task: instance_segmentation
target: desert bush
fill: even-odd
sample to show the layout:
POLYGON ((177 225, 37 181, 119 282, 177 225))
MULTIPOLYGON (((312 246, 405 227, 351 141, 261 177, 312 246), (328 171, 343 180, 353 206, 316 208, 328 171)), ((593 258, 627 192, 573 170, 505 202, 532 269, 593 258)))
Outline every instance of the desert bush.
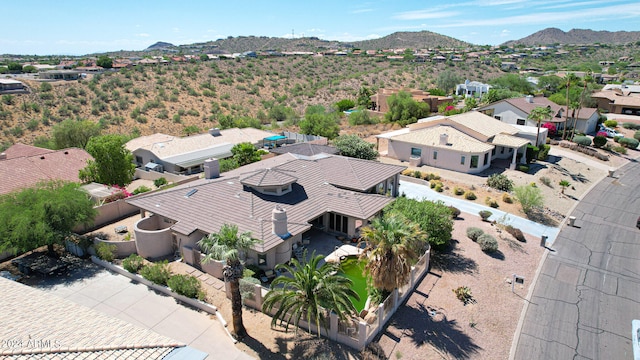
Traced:
POLYGON ((620 139, 619 142, 620 145, 626 148, 632 149, 636 149, 640 143, 640 141, 633 138, 625 138, 627 137, 620 139))
POLYGON ((458 218, 458 217, 461 213, 461 211, 457 208, 453 206, 448 206, 451 212, 452 218, 454 219, 458 218))
POLYGON ((168 263, 165 259, 164 261, 144 266, 140 271, 140 274, 146 279, 152 282, 157 284, 166 286, 169 279, 171 275, 170 271, 168 267, 168 263))
POLYGON ((404 169, 406 170, 403 170, 401 174, 405 176, 413 176, 413 170, 408 169, 404 169))
POLYGON ((202 290, 200 281, 196 277, 189 275, 177 274, 171 276, 167 281, 167 285, 175 292, 181 295, 191 298, 196 298, 202 300, 205 296, 204 291, 202 290))
POLYGON ((505 192, 502 196, 502 201, 509 204, 513 203, 513 199, 510 194, 506 193, 505 192))
POLYGON ((466 192, 465 191, 463 188, 459 187, 455 187, 453 191, 455 195, 462 195, 466 192))
POLYGON ((491 217, 493 213, 487 210, 482 210, 478 212, 483 221, 488 221, 489 217, 491 217))
POLYGON ((549 152, 551 148, 551 146, 546 144, 542 144, 540 147, 538 154, 537 159, 543 161, 547 160, 549 152))
POLYGON ((622 154, 627 154, 627 149, 625 147, 619 146, 615 146, 611 148, 611 150, 617 153, 622 154))
POLYGON ((422 178, 422 174, 419 170, 415 170, 413 173, 413 177, 420 179, 422 178))
POLYGON ((433 181, 437 183, 436 184, 434 190, 437 192, 443 192, 443 186, 442 182, 437 181, 433 181))
POLYGON ((494 252, 498 250, 498 243, 496 239, 492 236, 488 234, 484 234, 479 237, 477 241, 480 246, 481 250, 484 252, 490 253, 494 252))
POLYGON ((144 263, 144 259, 140 256, 137 254, 131 254, 131 255, 123 260, 123 265, 124 269, 132 273, 138 273, 139 270, 143 267, 144 263))
POLYGON ((527 213, 534 208, 542 206, 544 203, 544 199, 540 188, 529 186, 524 185, 514 188, 514 194, 516 199, 520 202, 522 206, 522 210, 527 213))
POLYGON ((640 140, 640 130, 637 130, 634 134, 634 139, 639 140, 640 140))
POLYGON ((484 232, 482 229, 475 227, 469 227, 468 229, 467 227, 466 233, 467 237, 474 241, 474 242, 477 241, 480 236, 484 234, 484 232))
POLYGON ((462 286, 452 290, 455 294, 457 299, 463 302, 465 305, 473 301, 473 298, 472 293, 470 288, 466 286, 462 286))
POLYGON ((614 128, 618 126, 618 122, 615 120, 607 120, 603 122, 605 126, 610 128, 614 128))
POLYGON ((538 158, 538 153, 539 155, 540 150, 539 148, 530 144, 529 143, 526 147, 526 151, 525 155, 527 164, 531 163, 533 160, 538 158))
POLYGON ((167 179, 163 177, 161 177, 154 180, 154 186, 159 187, 160 187, 168 183, 167 179))
POLYGON ((99 258, 103 260, 108 262, 112 262, 115 258, 115 256, 117 248, 115 245, 102 242, 99 242, 95 247, 96 253, 99 258))
POLYGON ((593 145, 598 148, 599 148, 603 146, 607 143, 607 139, 606 136, 595 136, 593 139, 593 145))
POLYGON ((620 142, 618 141, 624 137, 621 136, 615 136, 614 138, 613 136, 613 141, 616 143, 620 142))
POLYGON ((590 146, 592 142, 592 140, 588 137, 584 136, 580 136, 576 135, 573 139, 573 142, 579 145, 586 146, 590 146))
POLYGON ((485 204, 493 208, 497 208, 499 206, 497 200, 489 196, 485 198, 485 204))
POLYGON ((640 130, 640 124, 637 124, 629 122, 626 122, 622 124, 622 127, 626 129, 636 130, 640 130))
POLYGON ((487 185, 493 188, 503 191, 511 191, 513 187, 513 183, 506 175, 502 174, 492 174, 487 180, 487 185))
POLYGON ((148 187, 144 185, 142 185, 140 186, 134 190, 132 194, 135 195, 151 191, 151 188, 148 187))
POLYGON ((464 198, 468 200, 473 200, 477 199, 477 197, 474 192, 473 192, 469 190, 464 193, 464 198))
POLYGON ((517 170, 526 173, 528 173, 530 169, 530 165, 520 164, 517 166, 517 170))
POLYGON ((525 238, 523 233, 521 230, 510 225, 508 225, 505 227, 505 231, 510 234, 519 241, 522 242, 526 242, 526 238, 525 238))

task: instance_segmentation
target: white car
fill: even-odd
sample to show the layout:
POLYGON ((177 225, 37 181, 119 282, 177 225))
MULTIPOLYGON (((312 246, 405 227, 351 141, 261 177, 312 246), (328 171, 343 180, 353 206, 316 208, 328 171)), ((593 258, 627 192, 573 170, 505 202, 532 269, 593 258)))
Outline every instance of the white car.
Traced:
POLYGON ((608 138, 623 137, 623 135, 612 129, 608 128, 603 128, 605 129, 599 130, 606 133, 608 138))

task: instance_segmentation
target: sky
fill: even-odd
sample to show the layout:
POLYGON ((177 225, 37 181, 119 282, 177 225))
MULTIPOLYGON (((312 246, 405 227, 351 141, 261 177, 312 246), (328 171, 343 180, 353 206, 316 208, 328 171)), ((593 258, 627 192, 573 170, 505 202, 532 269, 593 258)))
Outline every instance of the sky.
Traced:
POLYGON ((124 50, 142 50, 159 41, 180 45, 210 41, 230 36, 309 37, 350 42, 382 37, 397 31, 430 31, 479 45, 495 45, 522 38, 549 27, 555 27, 565 31, 576 29, 640 31, 640 0, 461 0, 438 1, 412 0, 347 1, 327 0, 247 0, 243 1, 195 0, 112 0, 108 1, 74 0, 20 0, 2 2, 3 15, 0 24, 0 54, 45 55, 82 55, 91 53, 124 50))

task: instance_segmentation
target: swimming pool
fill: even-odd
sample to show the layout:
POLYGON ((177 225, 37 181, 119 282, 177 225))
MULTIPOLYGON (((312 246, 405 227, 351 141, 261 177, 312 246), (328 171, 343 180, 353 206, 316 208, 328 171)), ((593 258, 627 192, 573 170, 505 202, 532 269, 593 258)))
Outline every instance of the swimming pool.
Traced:
POLYGON ((340 270, 339 274, 349 278, 353 283, 352 289, 360 296, 360 300, 357 301, 353 298, 350 299, 359 313, 364 309, 368 295, 367 288, 367 280, 363 273, 365 262, 364 260, 359 260, 357 256, 347 256, 340 264, 340 270))

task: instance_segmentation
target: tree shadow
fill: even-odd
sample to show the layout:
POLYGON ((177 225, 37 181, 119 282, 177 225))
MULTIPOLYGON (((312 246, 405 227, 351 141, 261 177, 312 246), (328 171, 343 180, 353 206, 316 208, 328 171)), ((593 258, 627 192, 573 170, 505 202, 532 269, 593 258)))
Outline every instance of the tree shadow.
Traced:
POLYGON ((454 273, 462 273, 471 274, 477 270, 477 264, 475 260, 466 257, 456 252, 458 240, 452 239, 448 248, 440 251, 435 251, 431 254, 430 261, 430 266, 434 269, 441 271, 446 271, 454 273))
POLYGON ((283 360, 288 358, 284 355, 287 353, 287 347, 286 342, 289 342, 288 338, 285 342, 282 341, 283 339, 279 337, 276 340, 280 348, 278 352, 275 352, 265 346, 259 341, 249 335, 247 335, 240 341, 245 345, 255 351, 260 357, 260 359, 268 359, 283 360), (284 351, 282 351, 282 347, 281 342, 284 342, 284 351))
MULTIPOLYGON (((476 357, 478 353, 482 348, 473 342, 470 336, 466 334, 458 324, 456 320, 449 320, 444 313, 430 309, 423 304, 417 304, 417 307, 404 306, 399 308, 393 317, 389 326, 395 327, 394 333, 400 333, 411 338, 411 340, 417 348, 427 345, 433 346, 444 355, 449 355, 443 357, 459 359, 468 359, 476 357)), ((376 337, 376 342, 384 335, 390 334, 386 331, 376 337)))
POLYGON ((557 164, 553 164, 553 169, 557 170, 559 172, 563 175, 569 177, 574 181, 582 183, 587 183, 591 181, 584 175, 580 173, 575 174, 571 172, 567 169, 557 164))
POLYGON ((485 253, 492 258, 503 261, 505 260, 505 256, 503 252, 499 250, 496 250, 496 251, 489 253, 485 253))
POLYGON ((534 209, 529 210, 526 214, 528 219, 537 223, 549 226, 556 227, 558 226, 558 221, 547 214, 541 209, 534 209))
MULTIPOLYGON (((59 286, 71 286, 75 283, 84 281, 93 277, 106 270, 87 259, 82 259, 68 253, 61 255, 58 261, 64 264, 63 268, 51 274, 47 275, 32 273, 23 277, 20 281, 25 284, 43 289, 50 289, 59 286)), ((41 253, 37 256, 49 256, 45 253, 41 253)))
POLYGON ((526 173, 533 175, 537 174, 539 172, 548 168, 548 167, 546 164, 537 162, 533 162, 529 164, 529 171, 526 173))
POLYGON ((506 242, 510 249, 521 253, 528 254, 528 253, 524 248, 522 244, 524 243, 514 240, 510 238, 500 238, 506 242))

